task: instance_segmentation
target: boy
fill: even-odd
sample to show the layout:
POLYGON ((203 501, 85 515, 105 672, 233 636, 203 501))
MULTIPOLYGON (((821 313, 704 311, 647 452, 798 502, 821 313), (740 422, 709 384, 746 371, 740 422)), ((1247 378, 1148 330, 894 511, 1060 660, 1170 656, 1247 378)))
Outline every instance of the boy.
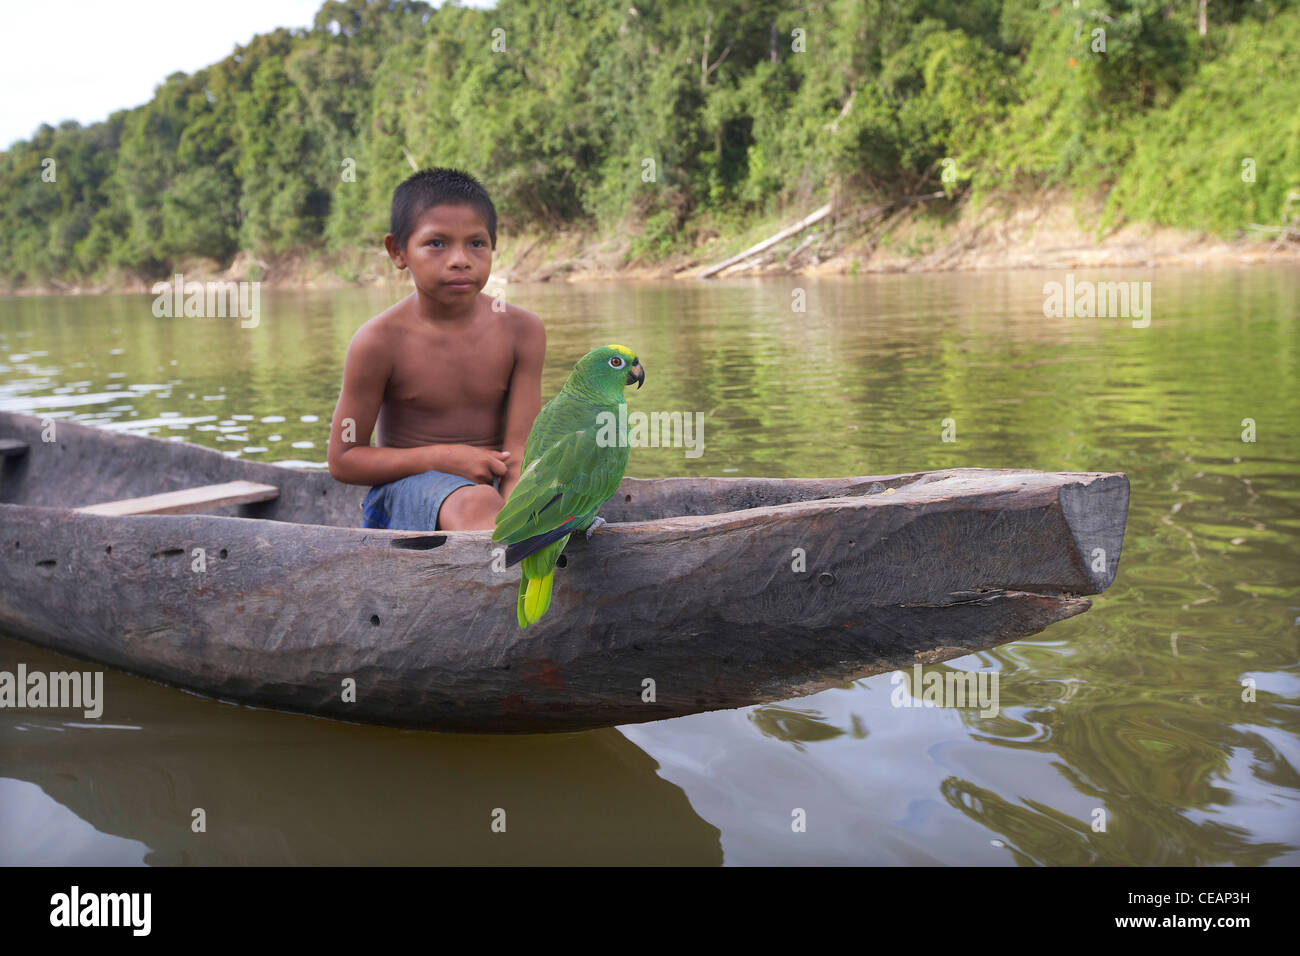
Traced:
POLYGON ((546 336, 538 316, 513 306, 494 312, 494 298, 480 294, 490 274, 496 238, 496 210, 480 182, 462 172, 440 168, 417 172, 394 190, 386 252, 399 270, 409 269, 416 291, 358 328, 347 351, 341 391, 332 422, 327 460, 330 474, 340 482, 373 486, 363 505, 365 527, 423 530, 489 529, 519 477, 525 442, 541 404, 540 383, 546 336), (377 447, 370 447, 371 430, 378 424, 377 447))

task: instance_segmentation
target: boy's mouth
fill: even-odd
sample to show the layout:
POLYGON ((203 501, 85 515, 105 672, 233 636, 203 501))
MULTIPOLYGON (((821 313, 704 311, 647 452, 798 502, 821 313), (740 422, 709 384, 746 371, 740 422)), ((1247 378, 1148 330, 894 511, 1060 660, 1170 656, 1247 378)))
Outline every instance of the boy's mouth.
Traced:
POLYGON ((457 280, 452 280, 442 283, 449 288, 458 291, 464 291, 476 288, 476 283, 471 280, 465 279, 459 279, 457 280))

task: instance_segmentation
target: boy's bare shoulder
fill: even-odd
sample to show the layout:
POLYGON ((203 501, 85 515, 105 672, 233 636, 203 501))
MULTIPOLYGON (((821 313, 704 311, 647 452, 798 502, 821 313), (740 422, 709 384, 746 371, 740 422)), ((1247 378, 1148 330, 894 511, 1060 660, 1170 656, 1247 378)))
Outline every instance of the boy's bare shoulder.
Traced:
POLYGON ((364 323, 354 333, 351 341, 353 346, 370 353, 391 352, 399 338, 407 328, 411 306, 408 298, 399 301, 364 323))
POLYGON ((517 343, 534 343, 540 340, 544 342, 545 338, 545 329, 541 319, 535 314, 530 311, 506 302, 505 312, 501 314, 503 324, 511 333, 517 343))

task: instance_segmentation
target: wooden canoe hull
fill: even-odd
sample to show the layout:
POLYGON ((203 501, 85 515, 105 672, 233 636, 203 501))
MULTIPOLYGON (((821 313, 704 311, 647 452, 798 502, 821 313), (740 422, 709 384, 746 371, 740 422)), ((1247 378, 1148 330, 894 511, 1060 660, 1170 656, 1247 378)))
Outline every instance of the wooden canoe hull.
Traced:
MULTIPOLYGON (((627 479, 602 514, 612 523, 568 546, 549 614, 524 632, 514 625, 518 568, 504 570, 488 532, 397 532, 222 515, 101 516, 68 510, 96 500, 66 501, 66 507, 0 502, 0 629, 48 648, 225 700, 346 720, 449 731, 548 732, 632 723, 798 697, 855 678, 962 655, 1029 635, 1090 607, 1085 596, 1110 585, 1120 556, 1129 489, 1125 476, 955 469, 914 475, 834 479, 627 479)), ((346 499, 327 475, 265 466, 222 471, 217 464, 250 466, 193 445, 184 452, 213 467, 191 471, 191 483, 243 478, 280 484, 280 499, 239 509, 260 509, 302 499, 324 515, 319 499, 346 499)), ((170 461, 179 444, 131 436, 131 451, 170 461)), ((99 441, 104 432, 60 422, 60 441, 99 441)), ((42 457, 72 453, 34 446, 25 467, 39 474, 42 457)), ((22 494, 7 458, 3 502, 22 494)), ((172 489, 123 484, 111 496, 172 489)), ((14 416, 0 416, 0 437, 15 437, 14 416)))

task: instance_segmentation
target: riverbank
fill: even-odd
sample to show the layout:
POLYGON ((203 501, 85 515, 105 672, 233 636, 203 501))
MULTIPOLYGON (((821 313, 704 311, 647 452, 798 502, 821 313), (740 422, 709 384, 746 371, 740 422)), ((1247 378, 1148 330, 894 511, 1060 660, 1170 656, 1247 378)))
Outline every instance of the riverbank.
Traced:
MULTIPOLYGON (((1129 224, 1099 237, 1094 229, 1102 211, 1100 202, 1079 205, 1058 194, 1026 201, 992 200, 981 205, 936 203, 914 204, 881 215, 877 205, 845 209, 769 248, 716 273, 718 277, 766 275, 833 275, 871 273, 972 271, 1015 269, 1103 268, 1239 265, 1283 261, 1300 263, 1300 242, 1263 241, 1249 238, 1226 240, 1209 234, 1143 224, 1129 224)), ((624 278, 694 278, 798 220, 798 214, 757 226, 725 241, 716 239, 690 253, 661 262, 623 262, 628 240, 593 243, 576 236, 539 240, 496 270, 514 281, 582 280, 624 278)))
MULTIPOLYGON (((1249 238, 1225 239, 1210 234, 1132 223, 1099 236, 1100 201, 1078 204, 1061 195, 1040 195, 1028 200, 997 198, 979 204, 924 201, 886 208, 878 204, 844 205, 809 227, 716 273, 715 277, 787 275, 833 275, 1029 269, 1237 266, 1269 262, 1300 262, 1300 241, 1249 238)), ((801 219, 798 211, 724 236, 703 226, 696 247, 652 260, 631 254, 638 231, 630 226, 610 236, 575 230, 500 236, 493 274, 510 282, 584 281, 622 279, 694 279, 801 219)), ((172 267, 189 281, 258 281, 268 289, 321 289, 407 283, 407 277, 395 271, 382 249, 334 254, 303 252, 267 259, 240 252, 228 266, 209 259, 184 260, 172 267)), ((158 277, 123 275, 84 284, 55 282, 11 291, 15 295, 148 293, 158 277)))

